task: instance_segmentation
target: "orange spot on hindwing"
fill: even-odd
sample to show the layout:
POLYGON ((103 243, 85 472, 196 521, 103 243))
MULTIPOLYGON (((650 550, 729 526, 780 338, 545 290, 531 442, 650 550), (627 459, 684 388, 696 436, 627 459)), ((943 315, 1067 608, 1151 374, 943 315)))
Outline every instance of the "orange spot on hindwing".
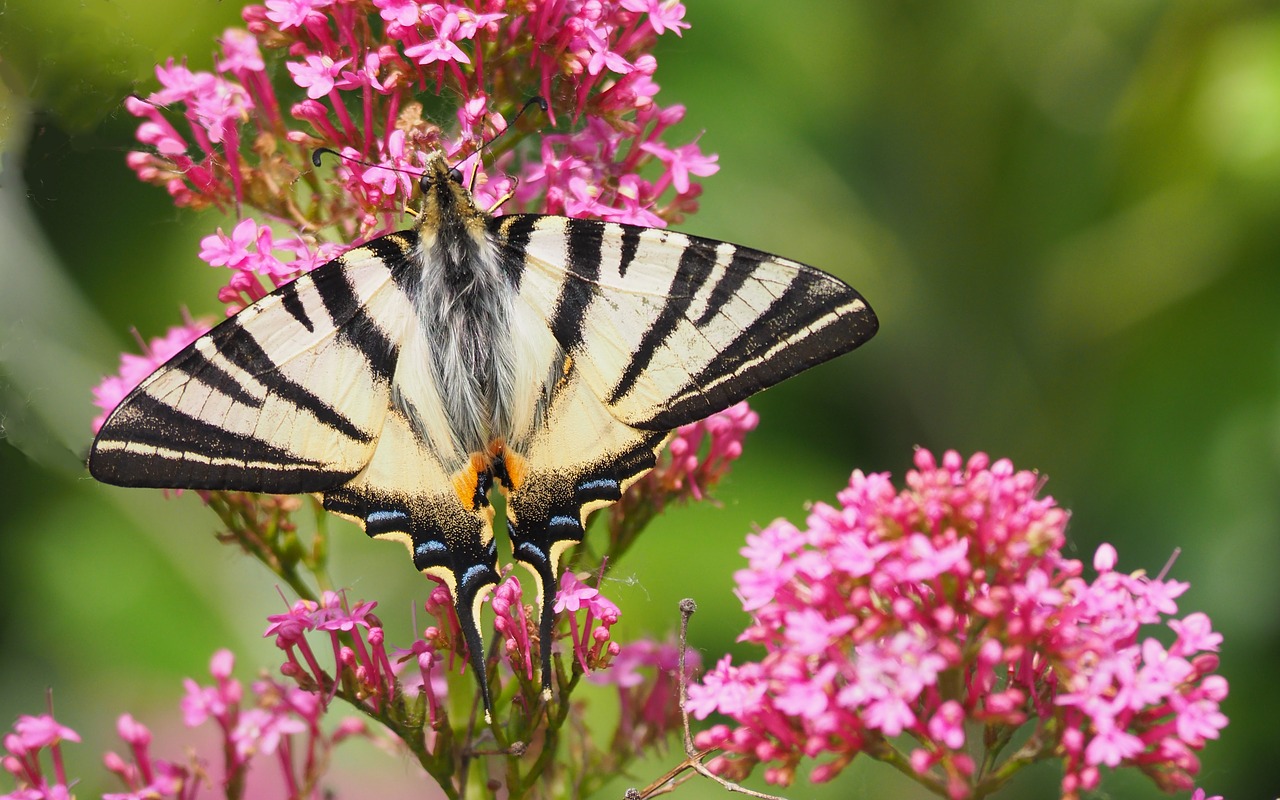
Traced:
POLYGON ((487 494, 495 479, 499 481, 502 489, 507 492, 518 490, 524 483, 527 473, 527 461, 523 456, 507 448, 503 439, 494 439, 483 452, 472 453, 466 465, 452 476, 453 488, 461 504, 470 511, 489 506, 487 494))
POLYGON ((455 492, 463 507, 473 511, 488 504, 486 496, 491 483, 491 466, 489 460, 482 453, 472 453, 469 462, 452 477, 455 492))

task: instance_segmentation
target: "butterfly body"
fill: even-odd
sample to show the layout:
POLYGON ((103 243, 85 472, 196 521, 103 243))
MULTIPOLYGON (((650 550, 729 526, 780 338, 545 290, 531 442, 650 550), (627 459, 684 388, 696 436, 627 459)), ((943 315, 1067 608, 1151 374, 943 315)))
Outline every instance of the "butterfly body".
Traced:
POLYGON ((559 562, 565 551, 582 540, 588 514, 613 502, 651 467, 673 429, 717 412, 795 373, 854 348, 875 333, 877 321, 861 296, 831 275, 760 251, 659 229, 542 215, 489 216, 477 204, 439 154, 421 180, 422 206, 415 228, 369 241, 273 292, 200 338, 141 383, 105 421, 91 451, 89 469, 96 478, 117 485, 320 494, 327 509, 360 523, 370 536, 403 542, 419 570, 445 583, 452 593, 487 712, 490 708, 478 616, 483 599, 499 578, 490 493, 495 486, 506 494, 508 531, 514 557, 532 571, 541 605, 542 681, 549 694, 552 611, 559 562))

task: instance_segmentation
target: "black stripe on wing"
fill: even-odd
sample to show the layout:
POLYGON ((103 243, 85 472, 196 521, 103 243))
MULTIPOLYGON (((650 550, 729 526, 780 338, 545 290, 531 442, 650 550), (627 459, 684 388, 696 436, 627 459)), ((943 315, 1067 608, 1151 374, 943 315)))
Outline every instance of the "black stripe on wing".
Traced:
POLYGON ((600 275, 605 224, 594 220, 567 219, 565 231, 568 262, 566 266, 573 279, 563 281, 550 326, 553 335, 565 351, 570 352, 581 343, 587 308, 598 291, 596 283, 600 275))
POLYGON ((707 325, 737 294, 743 287, 751 275, 753 269, 766 255, 758 251, 742 247, 734 246, 734 253, 730 261, 725 275, 713 287, 706 307, 694 324, 699 327, 707 325))
POLYGON ((280 289, 280 295, 282 307, 300 324, 309 332, 314 332, 314 324, 304 307, 298 295, 298 281, 292 281, 280 289))
POLYGON ((353 473, 335 471, 316 461, 307 459, 252 436, 235 435, 218 426, 193 418, 146 394, 139 394, 132 399, 118 428, 128 434, 128 441, 101 435, 89 460, 90 472, 96 479, 119 486, 144 487, 164 486, 197 489, 222 489, 233 486, 240 490, 288 493, 317 491, 349 481, 353 473))
POLYGON ((531 236, 537 226, 540 215, 526 215, 497 217, 490 220, 489 225, 490 234, 503 244, 498 249, 499 263, 513 289, 518 292, 525 268, 524 255, 528 247, 531 236))
MULTIPOLYGON (((251 376, 271 393, 288 401, 298 408, 307 411, 318 421, 350 439, 362 443, 371 442, 371 436, 357 427, 351 420, 300 384, 280 372, 277 364, 250 333, 238 324, 223 324, 208 336, 219 354, 251 376)), ((237 392, 247 392, 246 388, 236 380, 229 384, 213 384, 217 390, 234 397, 237 392)), ((389 357, 394 365, 394 349, 389 357)), ((233 317, 232 323, 238 323, 233 317)))
POLYGON ((228 397, 237 403, 253 408, 261 408, 265 398, 256 397, 244 389, 238 380, 204 355, 200 350, 193 348, 187 353, 187 357, 173 362, 174 367, 200 383, 228 397))
POLYGON ((872 337, 879 326, 874 314, 858 292, 827 274, 808 268, 796 272, 789 286, 710 363, 674 394, 669 404, 649 419, 632 423, 635 427, 648 430, 669 430, 709 416, 804 370, 854 349, 872 337))
MULTIPOLYGON (((313 283, 329 316, 339 326, 341 340, 360 351, 364 356, 371 370, 380 380, 389 382, 394 372, 398 347, 370 318, 362 306, 345 270, 332 270, 316 277, 313 283)), ((397 260, 388 264, 397 264, 406 260, 398 251, 388 254, 397 260)), ((386 264, 387 255, 378 254, 386 264)), ((394 279, 397 272, 393 268, 392 273, 394 279)))
POLYGON ((669 288, 665 303, 658 317, 646 331, 622 375, 606 400, 609 405, 615 403, 632 389, 657 352, 685 319, 696 294, 710 276, 716 259, 716 243, 708 240, 695 239, 683 250, 675 276, 669 288))

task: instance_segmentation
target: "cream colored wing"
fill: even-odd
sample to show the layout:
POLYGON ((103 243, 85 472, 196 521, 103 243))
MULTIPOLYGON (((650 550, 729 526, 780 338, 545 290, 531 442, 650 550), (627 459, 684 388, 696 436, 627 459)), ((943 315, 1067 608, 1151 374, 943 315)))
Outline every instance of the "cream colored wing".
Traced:
POLYGON ((588 386, 580 371, 570 364, 552 393, 543 426, 536 431, 516 468, 511 468, 513 458, 508 456, 507 512, 509 533, 515 558, 524 564, 534 575, 541 607, 540 630, 543 688, 549 692, 553 610, 561 559, 566 551, 583 540, 588 514, 619 499, 625 490, 654 466, 657 454, 669 436, 666 432, 638 430, 618 421, 588 386))
POLYGON ((550 216, 519 215, 500 218, 491 224, 522 299, 542 315, 559 343, 574 360, 587 383, 617 419, 633 427, 648 430, 670 430, 722 410, 771 385, 860 345, 876 333, 877 319, 861 295, 838 279, 814 268, 753 249, 664 230, 550 216))
POLYGON ((399 283, 412 266, 405 257, 410 241, 395 233, 358 248, 280 288, 193 342, 135 388, 106 419, 91 448, 88 469, 97 480, 124 486, 237 490, 279 493, 317 492, 346 482, 370 461, 387 412, 391 377, 396 367, 399 337, 414 311, 399 283))

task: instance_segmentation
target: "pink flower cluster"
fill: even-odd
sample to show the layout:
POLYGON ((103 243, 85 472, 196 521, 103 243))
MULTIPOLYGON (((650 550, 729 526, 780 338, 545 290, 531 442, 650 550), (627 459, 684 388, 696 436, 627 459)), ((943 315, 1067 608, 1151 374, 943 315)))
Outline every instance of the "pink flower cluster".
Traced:
POLYGON ((371 613, 377 602, 360 602, 350 609, 341 593, 325 591, 319 603, 300 599, 285 613, 268 617, 269 624, 263 636, 275 636, 276 645, 286 653, 287 660, 281 668, 281 673, 296 681, 302 688, 323 694, 325 705, 334 696, 343 677, 350 677, 356 687, 355 694, 375 712, 394 699, 396 694, 395 675, 384 644, 385 635, 380 621, 371 613), (327 635, 339 676, 332 677, 325 673, 305 635, 314 631, 327 635))
POLYGON ((333 257, 335 245, 322 245, 317 236, 330 226, 344 245, 397 227, 428 154, 438 148, 459 161, 483 206, 508 197, 522 175, 515 203, 521 208, 661 226, 696 208, 700 188, 691 178, 716 172, 715 157, 703 155, 695 141, 671 146, 663 139, 684 114, 683 107, 657 105, 656 59, 648 52, 659 34, 686 29, 683 6, 673 0, 535 0, 517 5, 498 0, 272 0, 243 11, 248 30, 228 29, 214 72, 193 71, 171 59, 155 71, 161 88, 144 99, 130 98, 125 108, 143 120, 136 135, 148 150, 131 153, 127 161, 142 180, 166 187, 178 206, 255 208, 261 216, 203 240, 201 259, 235 272, 220 298, 232 312, 264 294, 263 278, 273 287, 333 257), (518 149, 519 134, 492 148, 497 163, 486 166, 475 156, 481 144, 502 130, 534 91, 547 100, 550 124, 568 123, 574 130, 545 136, 539 152, 518 149), (300 168, 320 145, 382 167, 340 163, 324 181, 300 168), (417 97, 435 93, 452 109, 449 119, 431 118, 417 97), (293 85, 274 87, 268 75, 287 74, 293 85))
POLYGON ((583 672, 606 668, 612 658, 618 654, 620 646, 611 640, 610 628, 617 623, 621 613, 617 606, 601 594, 598 589, 585 584, 569 571, 565 571, 559 582, 559 588, 554 605, 554 612, 568 617, 575 659, 583 672))
POLYGON ((1081 563, 1062 556, 1067 512, 1039 495, 1041 477, 977 453, 966 463, 953 451, 938 464, 930 452, 919 450, 905 490, 895 490, 887 475, 855 472, 835 507, 816 503, 803 530, 781 520, 747 539, 748 568, 736 573, 737 590, 752 621, 741 637, 766 649, 761 661, 734 666, 726 656, 689 694, 689 710, 702 719, 715 711, 735 720, 699 734, 698 747, 722 750, 709 766, 721 775, 740 776, 765 763, 767 781, 790 784, 803 757, 824 758, 810 773, 812 781, 830 780, 860 753, 896 763, 935 790, 955 799, 985 795, 1022 763, 1059 757, 1064 765, 1063 796, 1071 799, 1098 786, 1101 767, 1137 766, 1165 790, 1190 788, 1199 764, 1194 754, 1227 724, 1218 707, 1228 688, 1216 671, 1220 639, 1203 613, 1175 617, 1186 583, 1114 572, 1115 552, 1105 545, 1095 559, 1096 579, 1086 580, 1081 563), (1035 728, 1021 749, 1011 754, 1002 749, 1023 726, 1035 728), (992 766, 976 770, 974 748, 991 748, 992 766), (1157 625, 1173 638, 1171 646, 1160 644, 1157 625), (974 726, 986 731, 981 742, 969 742, 974 726))
MULTIPOLYGON (((464 669, 469 656, 447 588, 437 585, 424 606, 436 620, 407 648, 394 648, 389 658, 383 628, 373 612, 376 602, 360 602, 350 608, 341 594, 326 591, 319 602, 299 599, 286 613, 270 616, 264 636, 274 636, 277 646, 287 654, 280 672, 295 681, 301 688, 321 696, 325 706, 341 686, 353 686, 356 699, 376 715, 402 693, 425 697, 429 728, 441 721, 448 690, 446 672, 464 669), (326 672, 307 637, 311 633, 327 634, 336 674, 326 672)), ((610 628, 620 617, 618 608, 594 588, 586 586, 570 571, 562 576, 554 608, 562 621, 566 619, 575 659, 585 673, 606 668, 620 646, 610 640, 610 628)), ((521 583, 510 575, 490 595, 497 631, 511 671, 527 689, 531 685, 536 654, 537 618, 521 603, 521 583)), ((499 672, 497 686, 502 687, 503 675, 499 672)))
POLYGON ((75 731, 58 723, 51 715, 20 716, 14 726, 14 731, 3 736, 4 755, 0 762, 4 769, 16 778, 19 787, 13 792, 2 796, 0 800, 70 800, 71 796, 61 746, 63 741, 80 742, 80 737, 75 731), (46 775, 40 757, 41 750, 49 749, 53 775, 46 775))
POLYGON ((653 480, 673 491, 684 491, 697 500, 703 499, 705 489, 717 484, 735 460, 741 456, 746 434, 758 426, 759 416, 743 401, 710 417, 679 428, 667 448, 671 460, 661 463, 651 474, 653 480))
MULTIPOLYGON (((268 757, 279 766, 285 797, 318 797, 318 779, 328 765, 332 748, 350 736, 366 734, 364 723, 348 717, 329 734, 321 730, 322 705, 316 694, 265 679, 253 683, 253 703, 246 706, 242 684, 231 676, 235 661, 229 650, 216 652, 209 666, 215 683, 205 687, 188 678, 181 706, 186 726, 194 728, 212 720, 221 732, 222 758, 221 785, 228 797, 243 795, 255 756, 268 757)), ((128 757, 110 751, 104 755, 104 765, 123 782, 127 791, 103 794, 104 800, 193 800, 212 775, 206 761, 193 755, 186 766, 151 755, 152 731, 127 713, 117 719, 117 732, 129 749, 128 757)), ((63 741, 80 742, 77 732, 57 723, 51 715, 19 717, 13 732, 4 737, 3 767, 18 779, 18 788, 0 800, 68 800, 72 797, 60 747, 63 741), (40 763, 40 751, 48 748, 54 775, 46 777, 40 763)))
MULTIPOLYGON (((186 694, 181 703, 184 721, 191 728, 212 720, 221 731, 223 740, 224 786, 243 786, 254 756, 271 756, 280 766, 287 797, 299 797, 307 787, 313 787, 327 764, 331 747, 354 735, 362 735, 367 731, 360 719, 350 718, 342 721, 332 734, 327 734, 319 727, 325 705, 315 693, 266 678, 255 681, 252 688, 256 703, 246 707, 243 701, 243 686, 231 676, 235 660, 228 650, 220 650, 211 658, 210 671, 214 679, 213 686, 202 686, 190 678, 185 681, 186 694)), ((156 795, 138 791, 137 800, 156 795)))
POLYGON ((201 781, 194 779, 192 770, 173 762, 153 757, 150 749, 152 734, 147 727, 126 713, 117 719, 117 733, 130 749, 131 761, 114 752, 105 753, 104 763, 108 770, 117 776, 127 788, 127 792, 103 794, 103 800, 153 800, 157 798, 174 798, 178 800, 189 800, 197 795, 201 781))

